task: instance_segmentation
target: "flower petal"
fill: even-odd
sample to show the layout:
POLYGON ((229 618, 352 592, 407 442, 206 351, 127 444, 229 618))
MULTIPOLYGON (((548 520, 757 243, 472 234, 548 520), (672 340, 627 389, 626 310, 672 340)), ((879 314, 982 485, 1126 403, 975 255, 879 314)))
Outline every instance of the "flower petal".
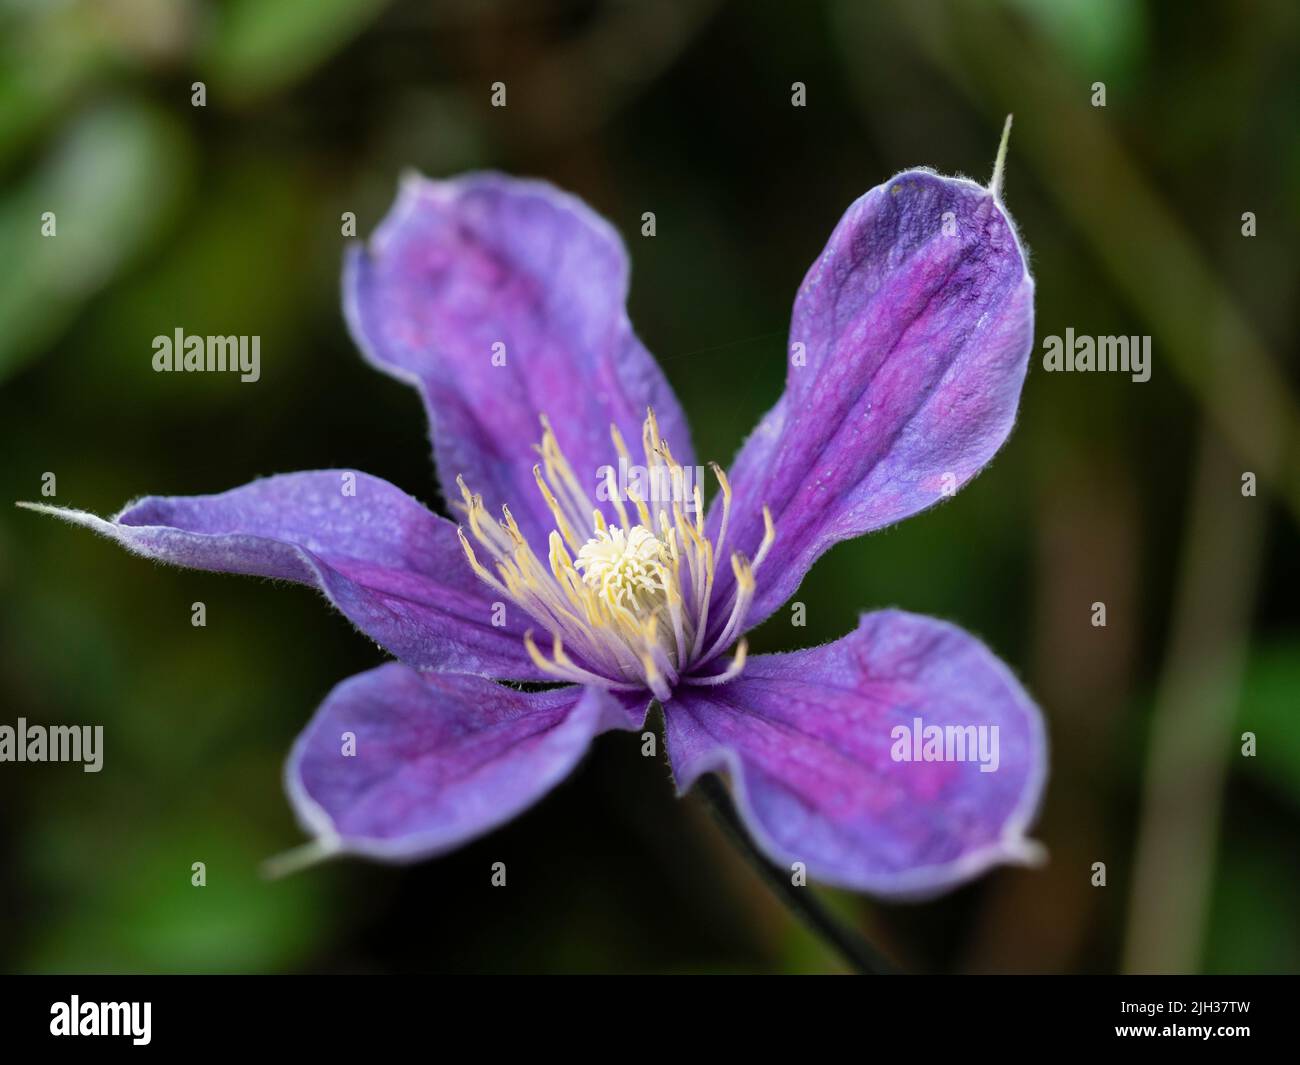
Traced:
POLYGON ((347 257, 343 281, 345 313, 354 338, 369 362, 421 390, 429 418, 438 473, 448 500, 461 499, 454 479, 461 473, 494 514, 507 503, 533 543, 542 543, 555 525, 534 481, 535 445, 540 438, 539 413, 547 415, 582 488, 595 498, 598 468, 617 462, 609 427, 616 423, 630 448, 637 448, 647 407, 655 408, 662 433, 683 466, 693 462, 686 420, 662 372, 634 334, 625 310, 629 273, 626 252, 615 230, 580 201, 543 182, 516 180, 494 174, 471 174, 442 182, 411 176, 404 180, 395 206, 365 247, 353 246, 347 257))
MULTIPOLYGON (((920 897, 943 891, 1001 862, 1030 860, 1038 849, 1023 835, 1038 805, 1046 774, 1046 742, 1040 713, 1005 665, 977 640, 954 625, 892 609, 863 616, 856 631, 826 646, 787 654, 754 657, 738 680, 713 688, 680 687, 665 708, 667 746, 680 791, 685 791, 703 772, 728 771, 739 812, 761 848, 777 863, 804 862, 809 875, 828 883, 885 896, 920 897), (986 749, 973 743, 968 753, 998 756, 984 761, 894 761, 904 731, 910 737, 917 717, 923 726, 996 728, 983 733, 986 749)), ((982 734, 962 733, 966 742, 982 734)))
MULTIPOLYGON (((1011 220, 994 194, 972 182, 911 170, 870 191, 851 206, 802 283, 795 302, 790 336, 791 354, 785 393, 744 445, 730 473, 735 495, 728 542, 752 556, 763 536, 762 506, 771 507, 777 538, 763 567, 748 623, 755 626, 789 598, 815 560, 835 543, 886 526, 932 505, 974 476, 1002 445, 1012 427, 1033 340, 1033 282, 1011 220)), ((729 567, 723 566, 714 601, 726 603, 734 585, 729 567)), ((710 525, 715 532, 721 515, 715 505, 710 525)))
POLYGON ((457 539, 455 526, 384 480, 354 471, 326 470, 273 476, 217 495, 143 498, 107 521, 84 511, 30 504, 25 506, 86 526, 149 558, 190 568, 281 578, 315 586, 360 630, 408 664, 519 679, 545 679, 528 660, 521 640, 528 618, 512 603, 496 616, 504 624, 494 627, 492 593, 472 572, 457 539))
POLYGON ((638 727, 639 721, 605 690, 571 687, 526 693, 475 676, 416 671, 393 662, 343 681, 331 692, 295 744, 286 767, 286 786, 301 823, 319 839, 325 850, 407 862, 448 852, 514 817, 540 799, 576 766, 596 734, 609 729, 638 727))

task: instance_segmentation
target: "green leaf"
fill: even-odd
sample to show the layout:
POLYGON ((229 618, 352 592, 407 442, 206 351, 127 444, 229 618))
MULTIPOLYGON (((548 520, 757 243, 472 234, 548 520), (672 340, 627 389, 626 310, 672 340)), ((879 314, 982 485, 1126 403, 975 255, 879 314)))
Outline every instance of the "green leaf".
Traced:
POLYGON ((202 51, 201 62, 217 87, 225 87, 242 97, 264 94, 286 86, 310 71, 360 31, 382 8, 386 0, 314 0, 309 4, 299 0, 234 0, 222 8, 210 45, 202 51))
POLYGON ((1300 804, 1300 637, 1292 637, 1255 648, 1248 659, 1239 709, 1239 733, 1252 732, 1256 739, 1256 756, 1239 758, 1244 770, 1257 775, 1300 804))
POLYGON ((0 203, 0 247, 7 249, 6 282, 0 289, 0 379, 55 342, 84 304, 112 280, 169 227, 189 185, 190 158, 188 137, 173 119, 145 105, 120 101, 97 107, 81 116, 56 140, 36 169, 0 203))

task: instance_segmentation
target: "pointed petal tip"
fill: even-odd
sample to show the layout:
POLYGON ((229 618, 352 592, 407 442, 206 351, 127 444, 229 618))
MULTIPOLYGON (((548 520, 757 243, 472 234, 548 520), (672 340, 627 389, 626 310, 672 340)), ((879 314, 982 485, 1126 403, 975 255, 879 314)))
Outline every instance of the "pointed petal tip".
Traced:
POLYGON ((49 515, 67 522, 88 527, 102 532, 109 523, 93 513, 74 508, 27 501, 15 501, 15 506, 36 513, 49 515))
POLYGON ((1034 869, 1043 867, 1049 861, 1049 853, 1045 845, 1022 835, 1006 839, 1004 846, 1004 859, 1007 864, 1034 869))
POLYGON ((1006 117, 997 153, 993 173, 988 188, 993 197, 997 202, 1002 203, 1002 190, 1006 157, 1013 120, 1013 115, 1009 113, 1006 117))
POLYGON ((404 188, 408 186, 417 184, 426 180, 425 175, 415 167, 411 166, 407 166, 400 169, 398 181, 399 188, 404 188))
POLYGON ((261 876, 267 880, 278 880, 314 867, 343 853, 337 840, 319 837, 308 842, 266 859, 260 867, 261 876))

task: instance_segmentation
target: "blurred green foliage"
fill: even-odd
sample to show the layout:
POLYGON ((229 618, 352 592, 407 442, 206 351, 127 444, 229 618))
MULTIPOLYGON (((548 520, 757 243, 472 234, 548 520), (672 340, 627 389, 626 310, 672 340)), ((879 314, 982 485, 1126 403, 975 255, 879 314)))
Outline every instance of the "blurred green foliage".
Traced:
MULTIPOLYGON (((756 635, 756 652, 824 642, 847 632, 861 610, 892 604, 953 619, 987 639, 1041 698, 1054 740, 1053 776, 1040 834, 1054 858, 1044 871, 1003 870, 941 901, 896 908, 833 892, 834 903, 909 969, 1107 970, 1121 965, 1151 715, 1177 615, 1197 439, 1210 432, 1249 450, 1268 417, 1211 374, 1248 347, 1284 420, 1296 390, 1294 307, 1300 227, 1300 68, 1295 7, 1027 0, 998 3, 708 3, 212 0, 0 0, 0 423, 7 499, 37 498, 43 472, 57 474, 57 502, 109 514, 135 495, 217 491, 275 471, 344 465, 370 470, 438 506, 417 397, 361 365, 337 310, 341 212, 355 211, 363 235, 383 216, 404 167, 442 173, 478 166, 547 177, 589 199, 628 239, 633 265, 632 317, 692 415, 698 453, 725 462, 780 390, 790 299, 842 210, 868 187, 913 164, 986 177, 1004 112, 1016 111, 1006 196, 1034 258, 1039 332, 1152 333, 1157 356, 1151 384, 1030 372, 1017 433, 992 467, 950 504, 828 555, 806 581, 807 629, 778 614, 756 635), (262 336, 261 382, 150 372, 150 338, 175 328, 262 336), (1188 314, 1230 313, 1244 340, 1221 345, 1188 314), (1112 604, 1106 631, 1087 624, 1094 599, 1112 604), (1111 887, 1089 887, 1090 863, 1108 861, 1111 887), (495 80, 509 83, 510 107, 487 106, 495 80), (1096 80, 1110 88, 1104 114, 1087 105, 1096 80), (1242 211, 1258 212, 1259 237, 1240 237, 1242 211), (791 82, 808 84, 808 108, 789 107, 791 82), (641 211, 657 212, 658 236, 639 237, 641 211), (57 213, 58 239, 41 237, 42 212, 57 213)), ((0 719, 105 724, 105 771, 0 764, 0 966, 21 971, 525 970, 826 971, 838 966, 738 865, 695 804, 673 798, 665 760, 647 764, 628 737, 606 736, 573 779, 526 817, 455 855, 407 869, 341 863, 268 884, 258 864, 302 839, 280 790, 280 765, 296 732, 331 685, 382 656, 308 590, 151 567, 82 532, 10 510, 0 516, 0 719), (511 866, 509 902, 491 893, 486 870, 497 859, 511 866), (207 603, 207 628, 189 626, 192 602, 207 603), (206 862, 207 887, 190 887, 192 862, 206 862)), ((1299 970, 1300 655, 1295 524, 1276 500, 1295 497, 1293 435, 1252 502, 1223 484, 1223 521, 1260 507, 1259 586, 1244 587, 1246 663, 1221 728, 1226 779, 1205 928, 1191 928, 1205 969, 1299 970), (1260 738, 1253 762, 1237 754, 1247 728, 1260 738)))

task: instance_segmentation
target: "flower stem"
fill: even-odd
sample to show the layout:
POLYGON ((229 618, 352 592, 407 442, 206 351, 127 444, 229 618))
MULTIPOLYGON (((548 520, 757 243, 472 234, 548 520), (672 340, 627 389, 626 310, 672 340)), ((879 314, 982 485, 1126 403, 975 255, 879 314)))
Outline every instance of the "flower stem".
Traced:
POLYGON ((724 784, 715 774, 706 774, 697 782, 697 787, 729 839, 745 857, 775 895, 820 938, 838 953, 857 972, 865 974, 889 974, 897 971, 876 949, 861 936, 843 924, 824 906, 810 888, 795 886, 786 871, 770 862, 757 848, 742 824, 724 784))

